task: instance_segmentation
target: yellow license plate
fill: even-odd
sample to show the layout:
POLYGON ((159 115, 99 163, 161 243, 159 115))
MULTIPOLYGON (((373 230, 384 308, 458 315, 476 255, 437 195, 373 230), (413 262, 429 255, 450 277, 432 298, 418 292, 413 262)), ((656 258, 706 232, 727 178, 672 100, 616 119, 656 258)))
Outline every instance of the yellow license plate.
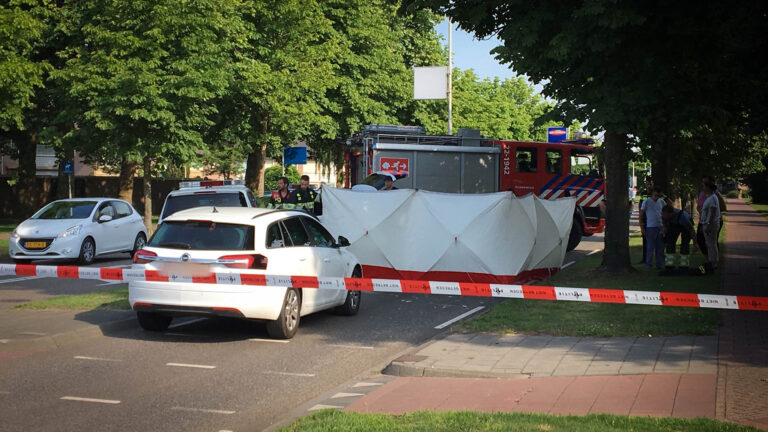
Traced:
POLYGON ((24 246, 28 249, 41 249, 46 247, 46 242, 42 241, 27 241, 24 246))

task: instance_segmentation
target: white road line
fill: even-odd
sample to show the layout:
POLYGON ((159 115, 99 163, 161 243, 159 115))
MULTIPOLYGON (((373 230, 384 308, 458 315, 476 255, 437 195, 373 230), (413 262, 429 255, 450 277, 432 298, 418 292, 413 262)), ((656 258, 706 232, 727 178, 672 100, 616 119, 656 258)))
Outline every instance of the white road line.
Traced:
POLYGON ((10 342, 10 339, 0 339, 0 343, 6 344, 10 342))
POLYGON ((187 321, 186 321, 171 325, 167 328, 170 329, 175 328, 201 321, 205 320, 207 318, 196 318, 198 319, 194 319, 187 321))
POLYGON ((329 344, 329 346, 341 348, 352 349, 356 349, 373 350, 376 348, 372 346, 367 346, 349 345, 333 344, 329 344))
POLYGON ((24 335, 41 336, 45 336, 46 334, 47 333, 37 332, 22 332, 18 334, 24 335))
POLYGON ((359 382, 352 386, 354 388, 364 387, 379 386, 383 385, 383 383, 371 382, 359 382))
POLYGON ((10 283, 23 281, 28 280, 40 278, 37 276, 29 276, 31 277, 26 277, 16 278, 12 279, 0 280, 0 283, 10 283))
POLYGON ((179 367, 195 368, 206 369, 215 369, 216 367, 217 366, 205 365, 192 364, 172 363, 166 363, 166 366, 179 367))
POLYGON ((257 342, 262 342, 279 343, 286 344, 290 342, 290 340, 269 339, 254 338, 250 339, 247 340, 257 342))
POLYGON ((118 404, 122 402, 118 400, 95 399, 93 398, 86 398, 69 396, 65 396, 60 398, 62 400, 68 400, 75 401, 88 402, 108 404, 118 404))
POLYGON ((307 411, 312 411, 326 409, 342 409, 343 407, 344 406, 326 405, 322 404, 318 404, 308 409, 310 410, 307 411))
POLYGON ((572 265, 575 264, 575 261, 572 261, 566 264, 561 267, 561 270, 563 270, 572 265))
POLYGON ((597 253, 601 252, 603 250, 597 249, 599 250, 594 250, 587 254, 587 256, 590 256, 597 253))
POLYGON ((288 376, 307 377, 315 377, 315 374, 303 373, 282 372, 278 371, 261 371, 261 373, 268 374, 284 375, 288 376))
POLYGON ((330 398, 332 399, 341 398, 352 397, 363 396, 363 394, 361 393, 337 393, 330 398))
POLYGON ((75 356, 72 358, 76 359, 87 360, 99 361, 114 362, 121 362, 124 360, 117 359, 101 358, 97 357, 81 356, 75 356))
POLYGON ((177 407, 172 407, 171 410, 183 411, 192 412, 198 412, 218 414, 223 414, 228 415, 235 414, 237 411, 229 410, 203 409, 201 408, 177 407))
POLYGON ((460 320, 481 310, 484 309, 484 306, 479 306, 475 308, 450 320, 439 325, 434 327, 434 329, 442 329, 460 320))

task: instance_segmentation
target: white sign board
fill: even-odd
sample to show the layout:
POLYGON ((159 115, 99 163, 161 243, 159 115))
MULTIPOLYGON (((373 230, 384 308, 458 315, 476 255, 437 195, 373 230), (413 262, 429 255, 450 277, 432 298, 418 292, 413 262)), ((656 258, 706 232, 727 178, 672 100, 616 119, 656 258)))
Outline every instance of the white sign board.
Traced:
POLYGON ((414 100, 435 99, 445 99, 447 96, 447 76, 448 70, 446 66, 439 66, 435 67, 414 67, 414 100))

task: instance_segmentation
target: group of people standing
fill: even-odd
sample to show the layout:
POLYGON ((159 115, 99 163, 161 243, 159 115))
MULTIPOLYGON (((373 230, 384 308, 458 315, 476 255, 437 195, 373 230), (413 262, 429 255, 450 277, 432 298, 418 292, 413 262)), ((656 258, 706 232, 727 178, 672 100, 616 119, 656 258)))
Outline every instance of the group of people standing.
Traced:
POLYGON ((645 192, 641 195, 640 208, 640 225, 643 238, 643 263, 648 270, 654 265, 660 270, 664 268, 670 269, 676 267, 676 246, 678 238, 681 238, 679 267, 685 269, 690 266, 690 245, 700 249, 706 260, 701 269, 703 273, 712 274, 717 268, 719 259, 718 238, 723 223, 722 212, 726 212, 726 204, 711 176, 705 175, 702 179, 701 190, 697 203, 697 210, 699 214, 699 222, 695 230, 691 214, 683 210, 675 208, 664 200, 661 187, 654 185, 652 178, 645 178, 645 192))
POLYGON ((303 174, 300 179, 300 187, 292 191, 289 190, 290 182, 287 177, 279 177, 277 182, 278 188, 276 191, 272 192, 268 208, 277 209, 302 209, 311 214, 315 214, 315 205, 318 199, 318 193, 314 190, 309 188, 309 176, 303 174))

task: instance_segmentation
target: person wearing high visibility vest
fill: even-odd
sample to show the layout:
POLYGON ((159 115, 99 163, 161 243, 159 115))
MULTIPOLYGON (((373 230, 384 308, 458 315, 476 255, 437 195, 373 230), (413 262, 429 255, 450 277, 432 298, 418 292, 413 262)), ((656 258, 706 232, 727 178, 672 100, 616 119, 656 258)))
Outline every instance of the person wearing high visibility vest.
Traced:
POLYGON ((692 240, 694 249, 697 247, 696 238, 696 234, 691 216, 685 210, 676 209, 671 205, 666 205, 662 210, 662 218, 664 225, 666 249, 665 256, 665 267, 670 269, 675 267, 676 263, 676 244, 679 236, 681 240, 679 266, 682 270, 690 267, 690 244, 692 240))
POLYGON ((288 188, 290 181, 285 177, 280 177, 277 182, 279 190, 272 192, 269 203, 267 207, 271 209, 291 209, 295 208, 295 204, 291 203, 292 195, 288 188))
POLYGON ((293 203, 297 209, 303 209, 311 214, 315 214, 315 203, 317 202, 319 194, 315 191, 309 188, 309 175, 302 175, 300 179, 300 187, 294 191, 291 197, 293 203))

